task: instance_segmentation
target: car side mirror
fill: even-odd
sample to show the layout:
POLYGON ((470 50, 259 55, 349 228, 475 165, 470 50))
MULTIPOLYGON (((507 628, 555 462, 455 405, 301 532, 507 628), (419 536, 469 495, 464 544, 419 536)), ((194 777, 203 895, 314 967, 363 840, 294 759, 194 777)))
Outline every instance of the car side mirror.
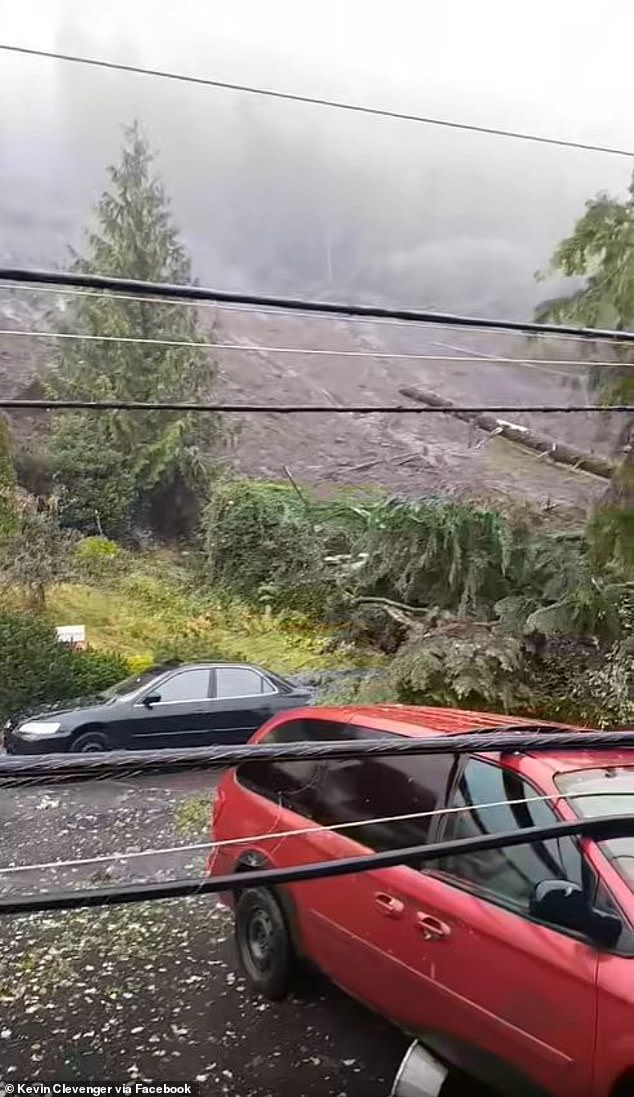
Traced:
POLYGON ((529 905, 529 914, 543 922, 583 933, 598 944, 607 947, 613 947, 618 940, 622 929, 622 924, 618 916, 596 909, 589 903, 582 887, 570 881, 562 880, 545 880, 535 886, 529 905))
POLYGON ((143 700, 144 707, 151 708, 153 704, 158 704, 161 700, 161 695, 158 693, 153 693, 145 696, 143 700))

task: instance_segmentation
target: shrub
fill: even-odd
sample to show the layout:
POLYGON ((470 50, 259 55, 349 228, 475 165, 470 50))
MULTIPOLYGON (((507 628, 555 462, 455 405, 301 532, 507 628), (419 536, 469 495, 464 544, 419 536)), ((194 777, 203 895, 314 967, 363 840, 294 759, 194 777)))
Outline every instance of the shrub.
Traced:
POLYGON ((389 667, 388 680, 399 702, 423 705, 457 707, 474 710, 510 712, 514 707, 526 705, 530 698, 529 691, 522 681, 523 653, 521 642, 511 637, 498 635, 485 628, 473 624, 462 627, 458 625, 451 626, 444 632, 440 629, 421 639, 404 646, 389 667))
POLYGON ((47 703, 54 703, 96 693, 126 676, 128 669, 126 661, 117 654, 92 650, 78 651, 60 644, 53 628, 40 618, 30 615, 0 610, 0 718, 4 719, 13 712, 47 703))
POLYGON ((332 587, 325 560, 333 532, 319 521, 320 506, 302 498, 294 490, 281 486, 244 482, 226 485, 217 491, 205 513, 204 524, 208 574, 211 581, 252 603, 266 604, 275 609, 286 608, 317 616, 321 614, 332 587))
POLYGON ((101 580, 113 575, 119 570, 123 555, 121 548, 114 542, 103 536, 96 535, 82 538, 75 547, 74 554, 81 576, 87 580, 101 580))
POLYGON ((84 650, 67 650, 70 660, 69 670, 71 683, 66 696, 73 697, 90 696, 103 690, 128 676, 130 672, 129 665, 125 659, 116 652, 98 650, 88 648, 84 650))

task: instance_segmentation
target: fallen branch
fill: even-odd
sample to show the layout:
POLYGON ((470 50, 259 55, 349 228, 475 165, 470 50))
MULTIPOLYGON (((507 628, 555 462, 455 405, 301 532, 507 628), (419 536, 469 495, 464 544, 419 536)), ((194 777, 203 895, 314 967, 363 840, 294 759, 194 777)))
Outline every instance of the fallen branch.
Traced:
POLYGON ((605 480, 611 480, 617 466, 608 459, 601 456, 580 451, 566 444, 557 442, 535 432, 524 426, 508 422, 488 413, 475 413, 463 412, 453 402, 430 391, 417 388, 405 387, 398 390, 400 394, 416 402, 443 409, 458 418, 471 423, 490 434, 498 434, 509 441, 575 470, 581 470, 605 480))

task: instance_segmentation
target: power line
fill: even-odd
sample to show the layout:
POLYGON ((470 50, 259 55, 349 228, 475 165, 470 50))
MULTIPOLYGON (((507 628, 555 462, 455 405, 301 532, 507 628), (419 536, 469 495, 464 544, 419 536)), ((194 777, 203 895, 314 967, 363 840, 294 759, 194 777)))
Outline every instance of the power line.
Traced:
POLYGON ((361 415, 382 414, 453 414, 457 413, 505 415, 510 414, 625 413, 634 413, 634 404, 604 405, 599 404, 502 406, 488 405, 454 405, 450 408, 421 405, 317 405, 267 404, 263 405, 243 404, 217 404, 197 402, 141 401, 71 399, 53 400, 51 399, 0 399, 0 409, 40 411, 49 410, 70 410, 142 412, 155 411, 208 414, 256 414, 260 415, 351 414, 361 415))
MULTIPOLYGON (((29 284, 6 280, 4 285, 0 285, 0 290, 55 294, 61 296, 74 296, 119 301, 138 301, 138 295, 76 288, 29 284)), ((282 307, 245 305, 212 301, 185 300, 180 302, 181 305, 212 309, 222 312, 244 312, 259 316, 284 316, 287 310, 282 307)), ((388 317, 356 316, 354 322, 393 327, 408 327, 419 322, 415 319, 411 320, 396 319, 388 317)), ((578 341, 588 344, 588 335, 579 336, 567 333, 550 332, 551 337, 561 337, 569 341, 578 341)), ((165 301, 159 297, 146 296, 143 301, 150 304, 165 305, 165 301)), ((488 327, 484 321, 482 327, 477 330, 491 334, 501 334, 496 326, 488 327)), ((427 327, 446 328, 448 323, 429 320, 425 323, 427 327)), ((317 319, 329 319, 329 315, 312 312, 311 317, 317 319)), ((625 339, 612 339, 612 345, 629 342, 625 339)), ((558 359, 552 360, 552 364, 569 364, 558 359)), ((535 363, 551 364, 543 359, 536 359, 535 363)), ((610 362, 609 365, 629 365, 626 363, 610 362)), ((531 364, 531 360, 521 359, 531 364)), ((593 341, 601 341, 599 337, 593 341)))
POLYGON ((115 71, 158 78, 285 101, 342 110, 348 112, 416 123, 436 127, 507 138, 545 145, 633 158, 634 151, 614 146, 608 146, 517 131, 449 120, 324 98, 189 75, 165 70, 154 69, 60 52, 43 50, 8 44, 0 44, 0 50, 16 54, 50 59, 115 71))
MULTIPOLYGON (((418 738, 404 736, 397 738, 318 743, 307 741, 283 744, 258 743, 232 747, 216 746, 134 752, 134 757, 124 750, 101 753, 47 755, 22 755, 0 754, 0 781, 32 779, 46 783, 57 780, 92 780, 146 772, 166 772, 205 768, 223 768, 249 762, 264 762, 355 759, 369 755, 373 757, 455 753, 531 753, 566 750, 601 750, 634 748, 634 730, 616 731, 572 730, 566 725, 530 723, 492 726, 488 729, 449 735, 436 734, 418 738)), ((417 727, 425 729, 425 717, 422 713, 417 727)))
POLYGON ((186 879, 88 889, 78 889, 21 896, 0 897, 0 915, 32 913, 36 911, 65 910, 127 904, 146 901, 232 892, 258 886, 274 887, 289 883, 325 878, 332 878, 401 865, 421 865, 447 856, 529 844, 570 836, 590 838, 598 842, 634 836, 634 815, 619 815, 598 818, 563 821, 540 827, 530 827, 458 840, 433 843, 356 857, 337 859, 280 869, 259 869, 200 879, 186 879))
POLYGON ((120 344, 144 345, 253 353, 370 359, 410 361, 424 361, 448 363, 487 363, 495 365, 515 364, 522 366, 577 366, 622 368, 624 364, 613 360, 603 361, 568 359, 534 359, 499 356, 491 354, 472 354, 466 350, 461 354, 447 355, 423 354, 366 350, 348 350, 333 348, 309 348, 293 346, 279 346, 155 338, 47 331, 28 331, 21 329, 0 329, 0 337, 17 337, 86 342, 93 341, 120 344))
MULTIPOLYGON (((242 837, 177 846, 153 848, 137 851, 121 851, 89 857, 21 865, 0 866, 0 875, 12 875, 30 871, 57 870, 61 868, 73 868, 109 862, 126 861, 134 859, 214 850, 265 841, 276 841, 286 838, 324 833, 354 830, 362 827, 383 825, 387 823, 416 821, 442 816, 464 813, 472 810, 470 804, 436 809, 429 811, 408 813, 379 817, 372 817, 334 824, 311 826, 279 831, 272 830, 242 837)), ((623 792, 600 792, 592 791, 567 794, 558 793, 480 803, 476 804, 478 811, 511 807, 535 803, 556 803, 561 800, 593 798, 623 797, 623 792)))
POLYGON ((101 275, 19 268, 1 267, 0 280, 28 284, 38 283, 127 293, 137 298, 160 297, 170 300, 209 301, 269 308, 285 311, 324 314, 355 318, 385 319, 439 325, 534 334, 549 334, 632 344, 634 340, 634 331, 589 328, 524 321, 489 319, 453 314, 379 306, 249 294, 218 290, 200 286, 152 282, 101 275))

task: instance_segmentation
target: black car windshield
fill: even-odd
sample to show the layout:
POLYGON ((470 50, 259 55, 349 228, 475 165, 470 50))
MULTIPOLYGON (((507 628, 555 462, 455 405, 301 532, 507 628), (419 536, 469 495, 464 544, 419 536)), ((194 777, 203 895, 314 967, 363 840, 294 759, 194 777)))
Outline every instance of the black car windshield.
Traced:
MULTIPOLYGON (((634 815, 634 767, 617 767, 581 770, 558 774, 554 779, 558 789, 566 798, 577 815, 582 818, 597 818, 612 815, 634 815)), ((631 889, 634 891, 634 836, 601 842, 599 846, 631 889)))
POLYGON ((169 667, 153 666, 144 671, 125 679, 102 691, 102 697, 109 699, 119 698, 133 693, 149 684, 162 673, 164 673, 169 667))

